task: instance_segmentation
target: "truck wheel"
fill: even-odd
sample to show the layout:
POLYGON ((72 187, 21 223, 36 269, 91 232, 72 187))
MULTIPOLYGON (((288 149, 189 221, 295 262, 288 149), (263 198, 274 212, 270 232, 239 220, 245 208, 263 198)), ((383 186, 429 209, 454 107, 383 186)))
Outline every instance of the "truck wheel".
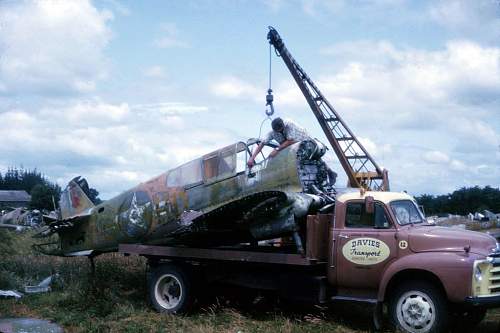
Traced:
POLYGON ((178 266, 169 264, 159 266, 153 271, 149 283, 149 295, 151 303, 156 310, 160 312, 171 313, 186 313, 190 308, 194 300, 191 280, 187 271, 178 266))
POLYGON ((398 328, 404 332, 413 333, 426 333, 445 332, 448 323, 447 302, 442 292, 431 284, 423 281, 411 281, 403 284, 397 287, 390 300, 389 311, 392 323, 398 328))

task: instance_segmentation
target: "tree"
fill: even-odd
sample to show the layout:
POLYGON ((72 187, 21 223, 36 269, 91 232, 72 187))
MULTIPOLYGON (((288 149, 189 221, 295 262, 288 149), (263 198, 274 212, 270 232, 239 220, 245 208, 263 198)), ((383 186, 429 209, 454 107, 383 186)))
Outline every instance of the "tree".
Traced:
POLYGON ((89 188, 89 190, 88 195, 90 200, 96 205, 97 205, 103 202, 102 201, 98 196, 99 196, 99 192, 95 189, 93 188, 89 188))
POLYGON ((61 189, 57 184, 51 182, 40 172, 36 168, 32 170, 27 170, 22 167, 18 168, 10 166, 4 176, 0 175, 0 190, 24 190, 32 195, 32 199, 29 205, 30 208, 35 209, 44 209, 53 210, 54 208, 52 196, 57 206, 60 197, 61 189))
POLYGON ((416 199, 419 204, 424 206, 426 213, 430 215, 442 213, 449 213, 463 215, 480 211, 487 209, 496 213, 500 213, 500 189, 489 186, 482 188, 476 186, 468 188, 464 187, 449 194, 435 196, 426 194, 416 197, 416 199))
POLYGON ((30 209, 37 209, 41 210, 43 209, 50 210, 54 210, 54 203, 58 203, 60 198, 61 190, 59 186, 48 183, 41 183, 34 186, 31 192, 31 201, 29 205, 30 209))

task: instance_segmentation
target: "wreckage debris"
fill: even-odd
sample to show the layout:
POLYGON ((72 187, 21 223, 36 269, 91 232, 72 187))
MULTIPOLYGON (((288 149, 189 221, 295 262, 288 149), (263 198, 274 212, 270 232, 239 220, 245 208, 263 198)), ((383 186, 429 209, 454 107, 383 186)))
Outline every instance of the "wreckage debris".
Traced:
MULTIPOLYGON (((23 297, 23 294, 17 291, 13 290, 0 290, 0 297, 3 298, 9 298, 13 297, 14 298, 19 298, 23 297)), ((4 331, 0 331, 1 332, 3 332, 4 331)))
POLYGON ((39 293, 50 292, 51 290, 51 284, 55 279, 59 277, 58 273, 55 274, 50 276, 41 281, 38 285, 34 286, 25 286, 24 292, 28 294, 39 293))

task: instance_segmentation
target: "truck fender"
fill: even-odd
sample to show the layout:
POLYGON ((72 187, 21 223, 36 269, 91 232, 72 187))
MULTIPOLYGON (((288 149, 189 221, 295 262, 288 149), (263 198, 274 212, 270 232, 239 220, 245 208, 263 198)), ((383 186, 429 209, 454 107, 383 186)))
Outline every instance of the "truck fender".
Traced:
POLYGON ((475 258, 464 253, 450 252, 422 252, 408 255, 398 259, 391 263, 385 270, 379 285, 377 299, 381 302, 385 300, 388 289, 392 283, 396 281, 398 277, 412 279, 425 278, 437 284, 443 289, 450 301, 461 302, 471 293, 472 273, 473 262, 475 258))

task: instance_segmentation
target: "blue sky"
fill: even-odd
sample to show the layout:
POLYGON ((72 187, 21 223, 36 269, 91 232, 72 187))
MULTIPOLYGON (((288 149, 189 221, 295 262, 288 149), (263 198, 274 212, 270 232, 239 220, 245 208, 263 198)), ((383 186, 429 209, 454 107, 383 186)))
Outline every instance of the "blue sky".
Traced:
MULTIPOLYGON (((428 1, 387 0, 373 1, 312 0, 162 1, 2 1, 0 7, 0 169, 3 173, 10 166, 36 167, 63 187, 73 176, 82 175, 107 198, 195 157, 236 141, 258 136, 260 124, 264 116, 268 69, 267 26, 272 25, 278 30, 292 53, 380 164, 389 170, 392 187, 396 191, 406 190, 413 194, 449 192, 463 186, 485 185, 500 186, 500 4, 498 0, 450 0, 428 1)), ((277 115, 290 118, 307 128, 312 135, 326 142, 323 134, 280 58, 272 57, 273 85, 277 115)), ((327 158, 338 174, 344 174, 332 153, 327 158)), ((338 182, 344 185, 346 177, 342 175, 338 182)))

